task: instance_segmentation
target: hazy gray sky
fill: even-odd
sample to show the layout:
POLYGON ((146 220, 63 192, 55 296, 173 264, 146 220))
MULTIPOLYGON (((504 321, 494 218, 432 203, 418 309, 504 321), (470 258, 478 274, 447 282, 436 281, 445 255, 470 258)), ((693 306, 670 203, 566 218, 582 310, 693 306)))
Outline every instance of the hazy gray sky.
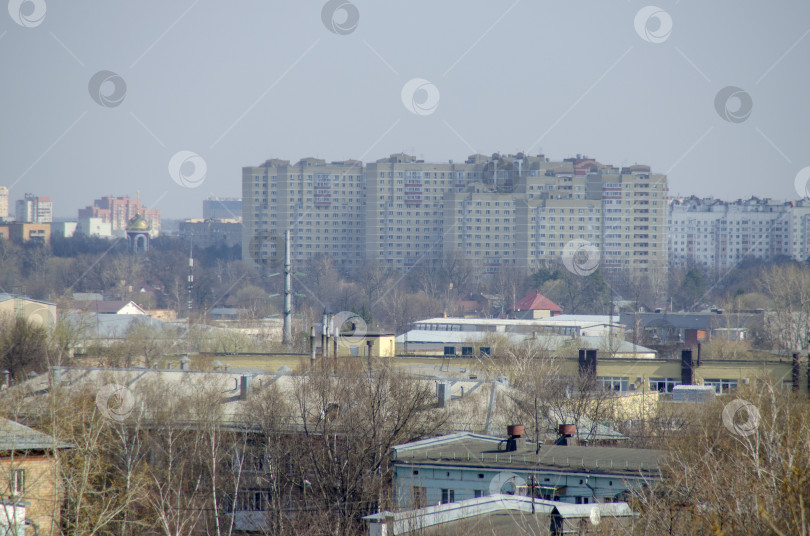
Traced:
POLYGON ((10 186, 12 202, 27 192, 53 197, 56 216, 76 216, 76 210, 100 196, 141 193, 142 201, 171 218, 201 216, 201 200, 211 195, 241 196, 241 167, 273 158, 375 159, 403 150, 430 161, 461 160, 472 152, 542 152, 554 160, 581 153, 615 165, 643 163, 668 174, 671 194, 713 195, 731 199, 752 195, 797 199, 793 178, 810 163, 810 106, 808 102, 810 51, 810 2, 658 1, 656 10, 639 1, 536 2, 343 0, 321 1, 100 1, 10 0, 8 12, 0 12, 0 148, 0 184, 10 186), (197 154, 206 167, 204 179, 189 161, 172 178, 168 164, 180 150, 197 154), (727 102, 727 121, 716 111, 716 94, 729 85, 745 91, 727 102), (100 70, 115 73, 96 77, 105 81, 91 99, 90 81, 100 70), (403 89, 413 78, 428 81, 407 85, 421 89, 403 102, 403 89), (330 18, 331 7, 347 4, 330 18))

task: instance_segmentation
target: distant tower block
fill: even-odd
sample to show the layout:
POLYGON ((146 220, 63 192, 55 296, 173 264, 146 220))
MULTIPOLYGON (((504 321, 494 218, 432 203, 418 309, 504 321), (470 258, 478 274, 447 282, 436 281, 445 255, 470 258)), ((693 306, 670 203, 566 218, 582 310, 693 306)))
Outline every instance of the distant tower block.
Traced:
POLYGON ((130 252, 138 254, 147 252, 149 247, 149 235, 151 227, 145 218, 139 212, 133 218, 128 221, 126 228, 126 233, 130 252))

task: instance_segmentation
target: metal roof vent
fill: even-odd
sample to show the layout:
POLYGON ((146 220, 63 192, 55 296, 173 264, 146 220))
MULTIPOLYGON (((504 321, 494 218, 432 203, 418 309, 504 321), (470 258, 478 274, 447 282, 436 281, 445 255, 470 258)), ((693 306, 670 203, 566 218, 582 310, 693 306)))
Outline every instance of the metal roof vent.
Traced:
POLYGON ((504 452, 513 452, 517 450, 517 441, 523 436, 525 429, 524 425, 513 424, 515 425, 508 425, 507 429, 507 433, 509 436, 509 438, 500 442, 498 448, 500 451, 500 445, 505 444, 504 452))

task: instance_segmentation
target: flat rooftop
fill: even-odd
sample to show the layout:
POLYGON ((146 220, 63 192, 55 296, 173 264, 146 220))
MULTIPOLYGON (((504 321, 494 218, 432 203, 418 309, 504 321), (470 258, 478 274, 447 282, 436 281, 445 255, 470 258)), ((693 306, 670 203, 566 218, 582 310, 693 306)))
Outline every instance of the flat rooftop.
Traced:
MULTIPOLYGON (((565 325, 598 324, 610 324, 611 317, 608 315, 558 315, 558 316, 534 319, 506 319, 484 318, 439 317, 422 320, 414 322, 414 324, 442 324, 496 326, 522 326, 555 325, 561 324, 565 325)), ((613 325, 620 325, 618 317, 613 316, 613 325)))
POLYGON ((535 444, 523 438, 519 439, 516 451, 508 452, 497 449, 503 439, 474 434, 453 434, 447 436, 396 446, 396 463, 409 463, 451 465, 470 467, 479 467, 543 469, 548 471, 620 474, 658 473, 660 459, 667 453, 661 450, 609 447, 543 445, 537 455, 535 444))

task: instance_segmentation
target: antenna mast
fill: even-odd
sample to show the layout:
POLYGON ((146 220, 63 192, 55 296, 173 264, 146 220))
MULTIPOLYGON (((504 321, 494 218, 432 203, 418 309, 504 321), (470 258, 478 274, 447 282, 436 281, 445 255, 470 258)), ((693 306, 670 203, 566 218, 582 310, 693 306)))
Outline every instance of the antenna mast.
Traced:
POLYGON ((291 276, 291 259, 290 232, 289 229, 285 231, 285 250, 284 273, 284 296, 283 329, 283 337, 282 344, 287 345, 292 344, 292 328, 291 324, 292 318, 292 299, 291 276))

